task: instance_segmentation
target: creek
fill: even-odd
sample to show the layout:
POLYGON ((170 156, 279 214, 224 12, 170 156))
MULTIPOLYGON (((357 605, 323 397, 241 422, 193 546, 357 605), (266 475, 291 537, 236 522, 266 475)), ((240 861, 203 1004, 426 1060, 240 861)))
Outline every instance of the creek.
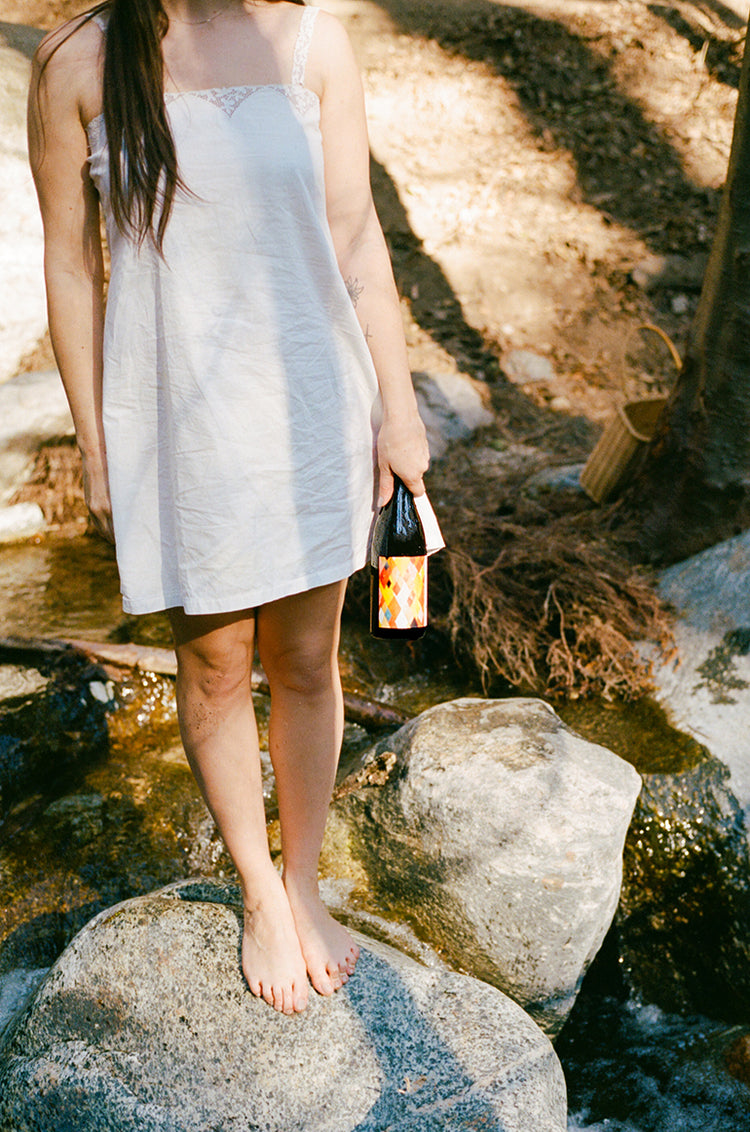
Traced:
MULTIPOLYGON (((170 678, 138 671, 117 682, 86 661, 54 673, 17 661, 0 664, 0 696, 13 736, 0 730, 0 762, 12 767, 16 743, 33 742, 40 752, 30 780, 5 775, 0 832, 0 1028, 25 1002, 45 972, 76 931, 99 909, 190 875, 232 876, 232 866, 197 791, 180 745, 170 678), (86 693, 70 697, 74 684, 86 693)), ((636 995, 616 942, 616 924, 584 981, 576 1006, 556 1044, 566 1073, 570 1100, 569 1132, 742 1132, 750 1127, 750 1089, 736 1078, 748 1079, 750 1029, 737 1020, 666 1010, 636 995)), ((170 647, 169 629, 163 615, 135 618, 122 615, 114 560, 108 546, 93 538, 51 538, 0 548, 0 636, 59 637, 170 647)), ((435 638, 404 645, 371 640, 363 617, 345 617, 341 654, 342 677, 346 690, 416 713, 440 701, 483 694, 477 678, 460 670, 435 638)), ((635 707, 590 703, 555 705, 563 720, 586 737, 610 748, 647 774, 690 771, 706 754, 694 741, 672 729, 657 706, 645 702, 635 707)), ((374 737, 360 726, 347 723, 342 758, 342 775, 374 737)), ((264 781, 272 851, 278 849, 272 774, 264 752, 264 781)), ((378 907, 367 892, 351 887, 347 900, 378 929, 378 907)), ((258 692, 255 698, 262 747, 266 746, 269 700, 258 692)))

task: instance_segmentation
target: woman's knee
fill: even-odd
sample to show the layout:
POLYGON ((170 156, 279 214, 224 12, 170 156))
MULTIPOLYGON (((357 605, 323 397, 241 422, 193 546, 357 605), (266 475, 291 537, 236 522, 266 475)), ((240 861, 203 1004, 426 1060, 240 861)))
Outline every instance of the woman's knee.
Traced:
POLYGON ((252 672, 253 640, 252 630, 245 621, 208 627, 206 631, 193 634, 175 634, 178 665, 178 679, 182 687, 197 690, 204 699, 230 699, 240 691, 249 691, 252 672))
POLYGON ((325 693, 338 684, 337 655, 345 582, 338 582, 289 597, 259 608, 257 617, 258 647, 260 659, 272 690, 283 688, 311 697, 325 693))
POLYGON ((313 637, 301 640, 280 650, 266 650, 261 659, 272 692, 281 688, 306 696, 314 697, 330 691, 336 679, 337 668, 330 640, 313 637))

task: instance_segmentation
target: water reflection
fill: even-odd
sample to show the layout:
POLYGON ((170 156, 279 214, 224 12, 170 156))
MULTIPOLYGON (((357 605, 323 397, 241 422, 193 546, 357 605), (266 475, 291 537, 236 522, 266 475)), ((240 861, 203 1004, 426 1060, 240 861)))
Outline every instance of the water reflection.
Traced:
POLYGON ((43 540, 0 547, 0 634, 28 636, 84 636, 103 641, 122 618, 118 579, 111 546, 94 537, 71 539, 48 537, 43 540))

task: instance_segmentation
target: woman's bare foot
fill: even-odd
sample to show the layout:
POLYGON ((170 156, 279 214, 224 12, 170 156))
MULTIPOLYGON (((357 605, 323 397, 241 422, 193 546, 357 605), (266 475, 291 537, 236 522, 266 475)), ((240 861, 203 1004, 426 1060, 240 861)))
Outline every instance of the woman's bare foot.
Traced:
POLYGON ((253 891, 244 893, 244 928, 242 944, 242 968, 251 992, 279 1011, 287 1015, 304 1010, 307 1005, 309 991, 305 961, 283 882, 272 868, 262 885, 254 885, 253 891))
POLYGON ((342 987, 353 973, 359 954, 359 949, 349 934, 329 913, 319 896, 317 881, 305 880, 285 874, 284 882, 303 956, 312 986, 322 995, 330 995, 342 987))

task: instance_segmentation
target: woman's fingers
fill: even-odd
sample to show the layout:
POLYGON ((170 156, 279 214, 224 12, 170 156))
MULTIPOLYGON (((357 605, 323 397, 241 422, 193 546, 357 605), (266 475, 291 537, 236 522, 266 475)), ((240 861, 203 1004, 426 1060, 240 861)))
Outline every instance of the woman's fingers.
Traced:
POLYGON ((111 543, 115 541, 107 473, 105 464, 102 460, 90 463, 83 457, 83 484, 85 501, 95 530, 111 543))
POLYGON ((115 540, 111 513, 96 515, 92 514, 92 518, 97 532, 109 542, 114 544, 115 540))
POLYGON ((393 492, 394 483, 393 476, 389 467, 381 464, 379 467, 379 481, 378 508, 383 507, 389 500, 393 492))

